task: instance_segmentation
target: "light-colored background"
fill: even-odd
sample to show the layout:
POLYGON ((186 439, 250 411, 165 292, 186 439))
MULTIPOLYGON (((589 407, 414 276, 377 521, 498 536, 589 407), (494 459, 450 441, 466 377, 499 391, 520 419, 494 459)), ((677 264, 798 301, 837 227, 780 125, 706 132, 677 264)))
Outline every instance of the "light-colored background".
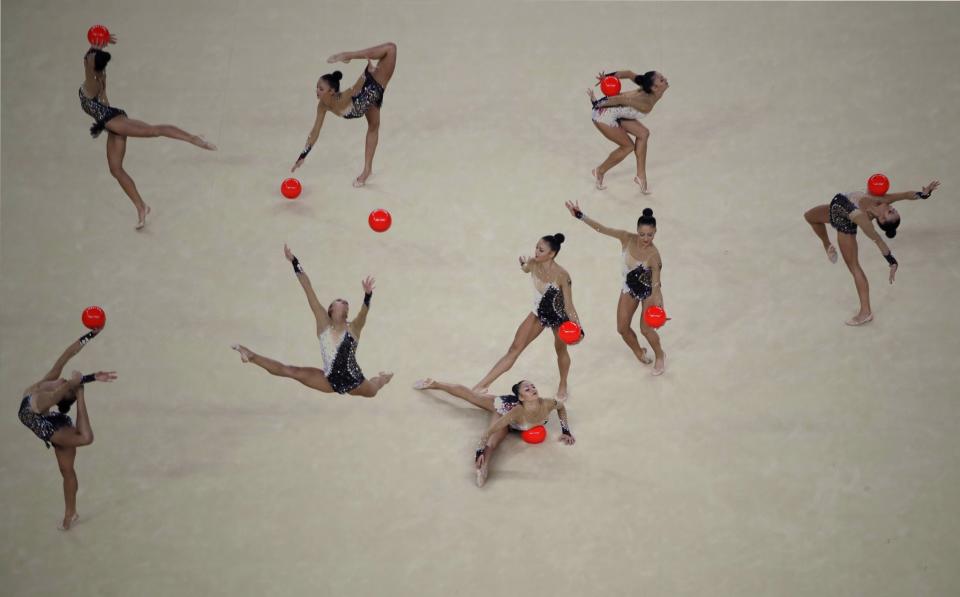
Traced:
MULTIPOLYGON (((0 418, 0 592, 10 595, 830 595, 956 595, 960 589, 960 480, 956 301, 960 288, 956 163, 960 123, 960 6, 914 4, 582 4, 468 5, 294 1, 57 2, 4 1, 2 27, 2 389, 7 414, 0 418), (463 404, 408 389, 420 375, 474 384, 505 349, 531 301, 530 283, 515 263, 542 235, 559 231, 569 236, 558 261, 569 269, 588 340, 572 350, 570 419, 579 443, 568 449, 554 442, 528 447, 512 436, 504 444, 485 490, 472 485, 471 452, 487 417, 463 404), (88 391, 96 443, 78 454, 81 523, 66 536, 54 528, 63 508, 56 463, 14 417, 20 394, 80 332, 79 311, 90 303, 106 308, 109 327, 70 366, 118 370, 120 381, 88 391), (236 341, 293 364, 320 363, 309 310, 280 248, 286 240, 297 251, 324 302, 341 295, 359 305, 363 275, 374 274, 379 283, 358 358, 367 374, 392 369, 397 377, 375 400, 321 395, 246 365, 227 347, 236 341), (857 307, 851 278, 842 264, 830 265, 801 216, 805 209, 859 185, 875 170, 889 174, 894 190, 914 189, 938 176, 944 186, 932 201, 903 205, 904 222, 892 246, 902 266, 892 288, 876 249, 861 237, 861 258, 871 282, 876 322, 856 330, 841 324, 857 307), (361 167, 364 124, 330 118, 300 176, 307 190, 295 204, 276 193, 311 124, 314 85, 329 54, 389 40, 399 45, 399 66, 386 94, 375 174, 363 191, 349 185, 361 167), (670 323, 663 333, 669 371, 657 380, 638 365, 615 331, 619 246, 574 221, 561 206, 568 198, 601 222, 629 229, 645 205, 656 209, 670 323), (134 211, 106 169, 103 138, 92 142, 76 98, 86 27, 103 21, 119 36, 110 72, 109 98, 132 116, 207 134, 222 150, 212 154, 169 140, 130 140, 126 165, 155 211, 145 233, 133 233, 134 211), (631 159, 608 175, 608 191, 594 191, 588 173, 612 148, 592 127, 584 91, 599 69, 660 69, 673 85, 650 118, 649 199, 635 192, 631 159), (368 231, 365 215, 378 206, 393 211, 395 227, 383 236, 368 231)), ((524 376, 551 393, 558 379, 551 342, 542 336, 493 388, 501 392, 524 376)), ((362 67, 343 67, 347 81, 362 67)))

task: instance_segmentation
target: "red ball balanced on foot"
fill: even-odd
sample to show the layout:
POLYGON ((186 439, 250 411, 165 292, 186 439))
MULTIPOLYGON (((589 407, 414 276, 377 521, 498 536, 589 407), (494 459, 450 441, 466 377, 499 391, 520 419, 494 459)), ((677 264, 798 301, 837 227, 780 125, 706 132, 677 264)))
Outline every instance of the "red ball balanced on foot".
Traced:
POLYGON ((85 327, 92 330, 99 329, 104 327, 106 318, 104 310, 98 306, 92 306, 85 308, 82 314, 82 322, 85 327))

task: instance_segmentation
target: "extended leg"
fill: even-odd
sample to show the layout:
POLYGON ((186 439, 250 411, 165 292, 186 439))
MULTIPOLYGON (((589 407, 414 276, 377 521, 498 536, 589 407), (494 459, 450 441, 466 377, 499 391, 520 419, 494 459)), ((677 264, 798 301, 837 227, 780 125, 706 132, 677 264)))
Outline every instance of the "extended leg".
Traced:
POLYGON ((535 316, 530 312, 518 328, 513 341, 506 354, 500 358, 490 371, 472 390, 478 393, 484 393, 497 378, 511 368, 525 348, 543 331, 543 327, 535 316))
POLYGON ((604 124, 594 122, 595 127, 608 139, 617 145, 617 148, 610 153, 605 161, 593 171, 596 181, 596 185, 598 189, 603 189, 603 178, 606 172, 614 166, 622 161, 634 151, 635 147, 634 143, 623 129, 618 127, 614 127, 604 124))
POLYGON ((108 131, 121 136, 143 138, 165 137, 187 142, 204 149, 215 150, 216 146, 197 135, 191 134, 173 125, 153 125, 123 116, 119 116, 107 122, 106 127, 108 131))
POLYGON ((342 62, 348 63, 352 59, 365 59, 377 61, 376 69, 373 74, 374 79, 385 88, 392 77, 395 70, 397 59, 397 45, 392 42, 388 42, 362 50, 335 54, 328 59, 327 63, 342 62))
POLYGON ((372 165, 374 156, 378 145, 380 122, 380 109, 373 107, 367 111, 365 116, 368 122, 368 129, 366 134, 365 145, 364 167, 362 173, 354 180, 353 187, 362 187, 372 172, 372 165))
POLYGON ((78 489, 78 480, 74 466, 76 451, 76 447, 65 448, 55 445, 54 448, 60 470, 63 480, 63 491, 65 504, 65 508, 63 520, 59 527, 61 530, 69 530, 78 517, 76 503, 76 497, 78 489))
POLYGON ((634 151, 636 158, 637 173, 634 181, 640 186, 642 194, 649 194, 647 186, 647 177, 645 167, 648 144, 650 133, 649 129, 639 122, 634 120, 622 120, 620 123, 622 128, 636 137, 634 145, 634 151))
POLYGON ((556 350, 560 379, 557 394, 557 399, 562 401, 568 398, 568 376, 571 364, 571 360, 566 343, 561 340, 556 330, 554 330, 555 352, 556 350))
POLYGON ((272 375, 293 379, 312 389, 327 393, 336 393, 333 389, 322 370, 317 368, 292 366, 281 363, 277 361, 257 354, 241 345, 234 345, 234 349, 240 352, 243 362, 248 362, 258 365, 272 375))

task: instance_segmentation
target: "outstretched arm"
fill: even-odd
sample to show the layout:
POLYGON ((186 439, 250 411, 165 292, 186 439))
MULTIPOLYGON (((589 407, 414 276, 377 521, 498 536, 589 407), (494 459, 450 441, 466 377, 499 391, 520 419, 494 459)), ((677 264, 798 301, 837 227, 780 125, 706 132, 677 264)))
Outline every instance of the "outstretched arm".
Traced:
POLYGON ((318 102, 316 119, 313 127, 307 138, 305 147, 298 158, 291 170, 293 172, 302 165, 305 159, 318 139, 327 109, 322 104, 318 102))
POLYGON ((889 205, 897 201, 906 200, 928 199, 932 193, 939 185, 939 181, 932 181, 920 191, 914 191, 899 193, 888 194, 881 198, 880 201, 889 205))
POLYGON ((332 323, 327 313, 320 304, 316 296, 309 278, 304 271, 298 260, 292 253, 286 244, 284 250, 286 258, 292 263, 296 275, 307 297, 309 306, 315 317, 318 335, 332 323))
POLYGON ((607 227, 586 216, 579 207, 578 202, 567 201, 565 205, 570 212, 575 218, 579 219, 598 232, 604 235, 616 238, 622 242, 628 241, 630 233, 624 230, 620 230, 607 227))
POLYGON ((509 425, 518 421, 522 416, 523 406, 518 406, 495 421, 481 436, 478 445, 476 456, 477 460, 486 453, 487 443, 492 435, 505 428, 509 425))
POLYGON ((78 354, 81 350, 88 342, 102 331, 103 328, 92 330, 71 344, 61 355, 54 364, 48 373, 44 376, 43 381, 52 381, 58 379, 61 375, 63 369, 69 360, 78 354))
POLYGON ((365 324, 372 297, 372 293, 374 289, 375 279, 369 276, 363 281, 362 285, 365 293, 363 303, 356 318, 352 321, 353 333, 357 340, 365 324))

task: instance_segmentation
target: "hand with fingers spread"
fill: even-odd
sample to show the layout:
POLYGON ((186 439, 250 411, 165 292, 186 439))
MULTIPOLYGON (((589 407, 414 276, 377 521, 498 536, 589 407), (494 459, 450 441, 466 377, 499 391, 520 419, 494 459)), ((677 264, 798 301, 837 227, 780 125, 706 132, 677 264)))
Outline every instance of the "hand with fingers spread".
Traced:
POLYGON ((581 210, 577 201, 566 201, 565 206, 568 210, 572 216, 579 219, 582 215, 582 210, 581 210))
POLYGON ((362 285, 365 294, 372 294, 375 287, 375 280, 372 276, 368 276, 362 281, 362 285))
POLYGON ((115 371, 99 371, 93 374, 95 380, 99 382, 111 382, 117 380, 117 375, 115 371))
POLYGON ((893 284, 895 280, 895 275, 898 268, 898 265, 899 264, 895 263, 890 265, 889 280, 889 284, 893 284))
POLYGON ((919 196, 923 199, 929 198, 933 191, 937 189, 940 185, 940 181, 935 180, 923 187, 919 196))
POLYGON ((285 257, 287 260, 292 262, 295 258, 295 257, 292 252, 289 248, 285 242, 284 247, 284 253, 285 257))

